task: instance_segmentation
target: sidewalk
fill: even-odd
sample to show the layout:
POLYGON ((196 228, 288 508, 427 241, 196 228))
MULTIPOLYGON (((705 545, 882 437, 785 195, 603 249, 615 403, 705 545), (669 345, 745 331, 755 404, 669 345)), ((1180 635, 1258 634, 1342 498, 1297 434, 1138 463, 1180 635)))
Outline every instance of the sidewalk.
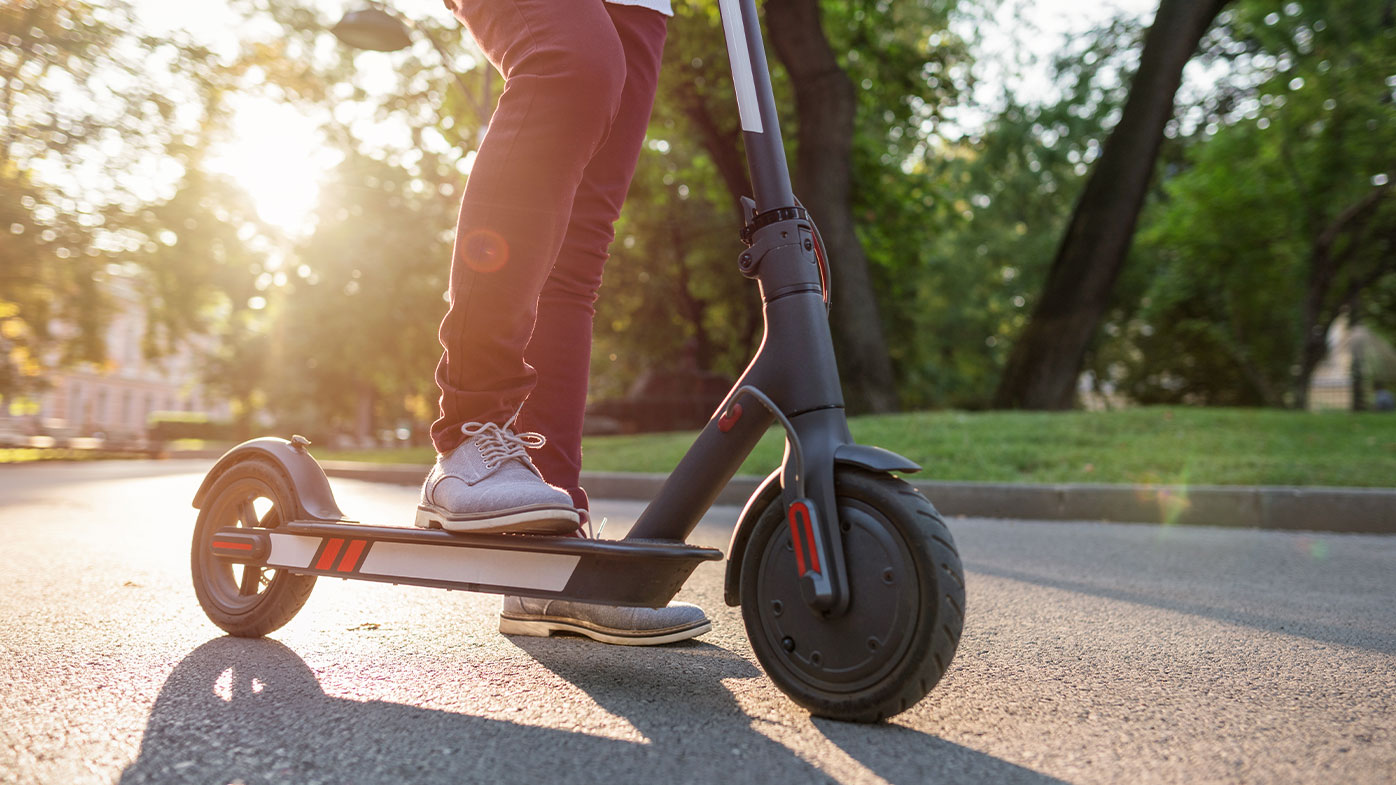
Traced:
MULTIPOLYGON (((1291 530, 1396 534, 1396 490, 1384 489, 1281 486, 1164 486, 1085 484, 1011 484, 922 481, 907 477, 944 515, 1032 520, 1102 521, 1291 530)), ((667 475, 649 474, 583 472, 582 483, 592 498, 646 500, 656 495, 667 475)), ((329 476, 408 485, 420 485, 430 466, 324 461, 321 465, 329 476)), ((761 482, 761 477, 737 476, 718 497, 717 504, 742 505, 761 482)))

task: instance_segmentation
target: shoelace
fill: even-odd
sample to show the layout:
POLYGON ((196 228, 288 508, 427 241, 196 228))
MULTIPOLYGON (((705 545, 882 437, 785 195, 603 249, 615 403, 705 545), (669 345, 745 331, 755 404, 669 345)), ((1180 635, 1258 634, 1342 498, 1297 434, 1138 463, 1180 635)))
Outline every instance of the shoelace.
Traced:
POLYGON ((475 422, 467 423, 461 426, 462 433, 469 439, 476 439, 475 443, 487 467, 491 469, 510 459, 519 458, 531 466, 531 462, 525 449, 537 449, 547 444, 544 436, 535 432, 526 432, 517 434, 510 430, 515 418, 511 417, 503 426, 492 422, 479 423, 475 422))
POLYGON ((605 516, 602 518, 599 524, 594 525, 590 514, 586 511, 582 511, 582 524, 577 531, 576 536, 581 538, 600 539, 603 530, 608 520, 605 516))

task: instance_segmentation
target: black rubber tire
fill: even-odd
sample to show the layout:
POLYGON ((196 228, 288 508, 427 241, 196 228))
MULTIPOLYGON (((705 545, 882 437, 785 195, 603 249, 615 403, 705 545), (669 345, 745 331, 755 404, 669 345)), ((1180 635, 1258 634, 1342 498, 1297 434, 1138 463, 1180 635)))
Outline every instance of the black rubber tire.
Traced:
POLYGON ((283 570, 259 570, 256 593, 241 594, 239 576, 230 563, 213 554, 211 539, 222 526, 247 526, 242 513, 246 505, 255 505, 258 499, 266 510, 255 523, 261 528, 275 528, 283 521, 294 517, 295 499, 291 486, 276 467, 262 460, 252 459, 229 466, 212 485, 198 517, 191 550, 191 569, 195 591, 201 606, 210 620, 228 633, 241 637, 259 637, 278 629, 294 617, 307 600, 316 580, 314 576, 292 574, 283 570))
POLYGON ((835 477, 841 529, 850 576, 850 604, 847 612, 832 618, 818 613, 799 600, 797 574, 784 507, 778 499, 757 520, 743 558, 741 581, 742 613, 750 641, 763 669, 782 692, 816 716, 855 722, 876 722, 906 710, 924 697, 940 680, 954 656, 963 627, 965 596, 963 569, 948 528, 927 499, 905 482, 889 475, 839 466, 835 477))

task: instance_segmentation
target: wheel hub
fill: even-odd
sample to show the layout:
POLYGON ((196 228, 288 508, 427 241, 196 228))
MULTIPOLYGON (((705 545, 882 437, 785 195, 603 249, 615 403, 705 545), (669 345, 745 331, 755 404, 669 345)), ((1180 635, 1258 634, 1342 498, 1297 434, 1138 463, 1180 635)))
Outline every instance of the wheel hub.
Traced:
POLYGON ((850 602, 846 613, 827 617, 808 606, 801 597, 792 539, 788 530, 770 539, 761 559, 757 596, 758 612, 770 647, 793 675, 819 689, 834 692, 853 692, 879 680, 898 663, 913 636, 920 605, 914 565, 907 547, 877 512, 854 501, 840 508, 840 521, 849 577, 850 602))

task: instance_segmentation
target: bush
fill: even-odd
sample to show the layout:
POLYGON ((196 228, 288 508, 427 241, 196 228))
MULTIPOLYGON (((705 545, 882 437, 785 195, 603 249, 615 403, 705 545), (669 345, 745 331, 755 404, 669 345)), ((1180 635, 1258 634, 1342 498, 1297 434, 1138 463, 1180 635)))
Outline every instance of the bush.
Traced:
POLYGON ((195 439, 209 441, 235 441, 235 429, 233 423, 210 420, 205 414, 189 412, 153 412, 148 419, 148 435, 151 441, 158 443, 168 442, 181 439, 195 439))

